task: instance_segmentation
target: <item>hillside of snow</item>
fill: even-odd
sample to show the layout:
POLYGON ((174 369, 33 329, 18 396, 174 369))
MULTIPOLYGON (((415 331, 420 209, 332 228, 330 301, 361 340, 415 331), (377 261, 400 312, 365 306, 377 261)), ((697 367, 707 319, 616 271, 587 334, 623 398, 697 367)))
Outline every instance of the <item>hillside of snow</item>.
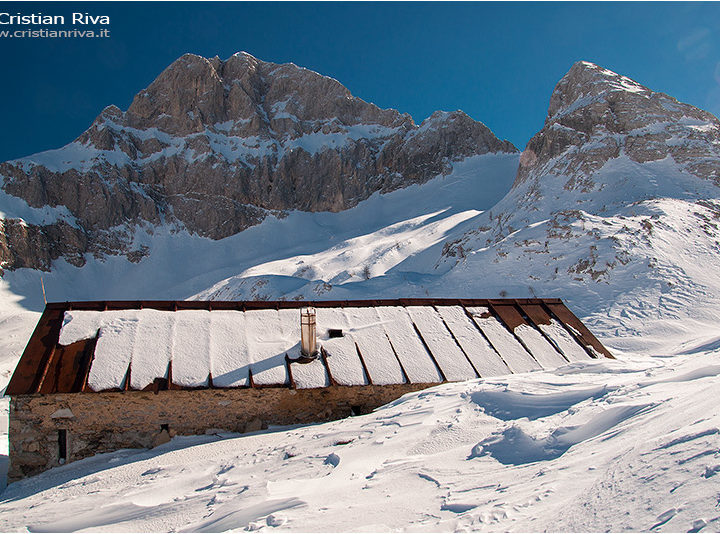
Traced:
MULTIPOLYGON (((310 298, 328 298, 333 288, 359 281, 374 283, 409 257, 437 244, 455 232, 469 229, 465 222, 498 202, 510 188, 518 163, 517 154, 489 154, 469 157, 453 164, 451 172, 421 185, 414 185, 386 194, 377 193, 354 208, 337 213, 293 211, 282 217, 270 216, 260 224, 228 238, 215 240, 178 230, 171 226, 140 226, 135 231, 133 249, 145 247, 153 252, 135 264, 120 256, 107 256, 99 259, 87 254, 83 268, 57 259, 51 272, 23 269, 4 272, 0 285, 25 309, 40 311, 43 305, 40 281, 42 276, 49 301, 121 299, 186 299, 195 295, 217 299, 263 299, 286 298, 301 290, 310 298)), ((373 289, 359 289, 358 294, 371 294, 373 289)))
POLYGON ((406 396, 370 414, 320 425, 272 429, 258 434, 179 437, 153 450, 126 450, 85 459, 10 485, 0 497, 0 530, 40 532, 85 531, 310 531, 314 532, 413 531, 647 531, 720 532, 720 416, 717 412, 717 392, 720 387, 720 353, 717 336, 712 350, 699 348, 686 355, 662 358, 622 354, 619 359, 570 364, 555 370, 444 385, 406 396))
POLYGON ((547 176, 534 194, 533 209, 521 209, 529 192, 526 184, 517 187, 500 203, 473 220, 474 229, 450 242, 437 270, 445 271, 431 292, 450 287, 468 289, 477 286, 476 272, 483 270, 486 290, 491 294, 554 296, 566 299, 573 310, 583 318, 591 330, 605 331, 605 341, 624 349, 646 352, 660 348, 649 344, 648 334, 662 341, 663 350, 669 350, 668 344, 680 343, 715 324, 720 303, 720 232, 717 225, 720 218, 720 190, 715 186, 680 170, 672 160, 640 164, 621 157, 610 161, 592 177, 602 185, 593 195, 575 194, 563 189, 564 178, 547 176))

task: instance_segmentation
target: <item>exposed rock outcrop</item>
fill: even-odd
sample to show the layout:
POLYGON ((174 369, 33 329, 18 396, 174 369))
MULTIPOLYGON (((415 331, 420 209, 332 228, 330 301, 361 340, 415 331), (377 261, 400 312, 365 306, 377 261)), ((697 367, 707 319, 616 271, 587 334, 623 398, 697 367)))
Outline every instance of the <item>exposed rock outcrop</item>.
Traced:
POLYGON ((587 177, 599 169, 609 160, 624 154, 632 161, 640 163, 661 160, 669 156, 690 173, 720 185, 720 121, 713 115, 690 105, 679 102, 671 96, 651 90, 628 78, 588 62, 577 62, 559 82, 552 94, 545 125, 528 143, 522 157, 515 185, 544 174, 563 175, 569 177, 566 186, 570 189, 587 187, 587 177))
POLYGON ((59 256, 81 265, 85 253, 138 255, 132 246, 133 226, 168 224, 214 239, 230 236, 262 221, 269 213, 287 210, 334 211, 348 209, 375 192, 387 192, 415 183, 421 183, 450 170, 452 162, 487 152, 515 152, 511 143, 497 139, 487 127, 459 111, 450 113, 437 112, 418 126, 409 115, 381 109, 354 96, 336 80, 294 65, 263 62, 243 52, 224 61, 186 54, 169 66, 148 88, 137 94, 126 113, 112 105, 103 111, 84 134, 65 147, 0 165, 4 192, 25 200, 30 207, 61 207, 71 214, 62 226, 54 229, 46 224, 26 231, 39 237, 29 251, 17 233, 4 232, 0 255, 3 268, 27 267, 45 269, 59 256))
POLYGON ((580 313, 595 308, 595 302, 619 303, 617 313, 650 316, 661 308, 664 313, 675 313, 695 306, 720 290, 717 256, 720 252, 720 121, 713 115, 591 63, 579 62, 559 81, 552 95, 545 125, 527 144, 511 191, 501 202, 476 219, 476 228, 446 242, 436 268, 449 270, 442 283, 462 287, 469 273, 483 273, 488 291, 525 296, 539 290, 544 296, 564 294, 577 284, 589 300, 579 306, 580 313))

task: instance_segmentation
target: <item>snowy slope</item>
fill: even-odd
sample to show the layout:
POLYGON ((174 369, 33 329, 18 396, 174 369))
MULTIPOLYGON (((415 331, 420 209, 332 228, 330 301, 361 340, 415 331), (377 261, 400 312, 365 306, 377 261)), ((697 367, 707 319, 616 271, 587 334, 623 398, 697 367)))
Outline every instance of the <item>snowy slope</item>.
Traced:
MULTIPOLYGON (((228 238, 217 240, 207 239, 168 227, 138 227, 132 248, 147 247, 153 253, 134 264, 125 258, 109 256, 99 259, 86 255, 87 264, 79 268, 58 259, 52 272, 42 274, 49 301, 115 299, 188 298, 196 294, 217 299, 262 299, 279 298, 300 287, 313 298, 321 297, 336 284, 364 280, 363 269, 368 265, 370 277, 380 276, 409 257, 446 238, 453 229, 465 230, 464 222, 492 206, 509 190, 518 162, 517 154, 487 154, 453 163, 452 172, 422 185, 414 185, 391 193, 374 195, 354 208, 339 213, 294 211, 281 218, 270 216, 260 224, 228 238), (256 277, 242 282, 237 290, 232 282, 246 277, 256 277)), ((5 272, 0 283, 12 294, 19 295, 24 309, 42 310, 41 274, 32 268, 5 272)))
MULTIPOLYGON (((720 192, 716 172, 720 156, 718 119, 604 69, 584 63, 574 66, 553 95, 547 122, 522 155, 478 155, 453 164, 452 174, 384 195, 378 194, 341 213, 290 213, 284 218, 269 216, 260 225, 218 242, 162 227, 138 227, 131 247, 153 250, 136 264, 119 257, 92 258, 81 268, 62 262, 43 277, 50 300, 133 298, 308 299, 411 296, 560 297, 618 357, 618 361, 574 363, 555 370, 442 386, 409 396, 370 415, 337 422, 248 436, 179 438, 153 451, 123 451, 84 460, 12 485, 0 497, 0 530, 167 530, 290 529, 304 531, 386 530, 593 531, 607 530, 720 531, 720 420, 717 414, 720 356, 717 319, 720 308, 720 192)), ((38 271, 22 269, 5 273, 0 285, 5 337, 0 342, 1 365, 11 368, 42 304, 38 271)), ((36 217, 63 218, 64 213, 31 213, 36 217)))
POLYGON ((489 292, 521 296, 536 294, 566 298, 592 329, 606 331, 605 341, 630 350, 654 351, 660 348, 648 345, 647 333, 662 341, 663 350, 668 351, 716 324, 720 296, 720 122, 716 117, 591 63, 577 62, 559 82, 552 95, 544 128, 529 141, 521 159, 513 189, 502 201, 473 220, 474 229, 446 243, 437 265, 441 278, 430 291, 474 287, 480 271, 489 292))
POLYGON ((387 247, 388 235, 379 231, 313 255, 289 256, 279 261, 263 262, 198 294, 206 298, 251 296, 258 286, 268 287, 270 293, 288 298, 312 298, 315 293, 338 299, 374 296, 463 296, 560 297, 594 329, 604 332, 604 341, 614 347, 647 353, 661 351, 674 353, 705 329, 714 328, 720 301, 720 122, 716 117, 598 66, 583 61, 574 65, 552 94, 545 126, 529 143, 520 158, 514 186, 500 202, 481 213, 463 212, 463 222, 446 230, 444 239, 435 239, 430 226, 418 229, 429 245, 401 258, 387 247), (649 345, 647 334, 664 341, 658 346, 649 345))
POLYGON ((0 527, 1 531, 185 531, 216 532, 229 530, 360 531, 625 531, 719 531, 720 419, 716 409, 720 367, 720 350, 667 358, 642 357, 624 353, 622 360, 570 364, 555 370, 447 385, 407 396, 369 415, 320 425, 274 430, 256 435, 179 438, 152 451, 120 451, 83 460, 8 486, 1 498, 0 527))
POLYGON ((349 298, 411 296, 560 297, 595 330, 602 328, 610 345, 636 351, 657 350, 639 336, 664 331, 680 344, 698 333, 697 325, 713 326, 720 301, 720 230, 720 188, 686 172, 670 159, 641 164, 622 157, 610 161, 593 176, 601 186, 591 195, 564 190, 565 178, 547 177, 532 193, 538 195, 530 209, 527 205, 528 183, 514 189, 501 202, 480 214, 469 210, 458 213, 459 225, 449 217, 429 225, 421 218, 345 241, 316 254, 290 255, 284 259, 260 263, 199 293, 196 298, 242 299, 260 296, 290 298, 349 298), (643 318, 630 327, 625 318, 643 318), (671 327, 663 319, 677 319, 671 327), (402 247, 409 255, 398 254, 402 247))
POLYGON ((514 189, 502 202, 473 220, 474 229, 452 241, 440 261, 440 268, 446 271, 432 290, 439 291, 446 287, 469 288, 476 285, 476 273, 481 270, 488 294, 556 296, 567 300, 575 312, 584 317, 590 329, 606 331, 605 341, 619 347, 642 351, 653 350, 642 335, 664 333, 680 342, 698 334, 698 324, 714 325, 720 300, 720 235, 716 222, 720 213, 720 189, 680 170, 673 161, 666 161, 641 164, 620 158, 609 162, 592 177, 602 184, 602 190, 591 197, 563 191, 563 177, 547 177, 539 187, 539 200, 532 211, 519 209, 528 192, 524 186, 514 189), (625 183, 629 178, 655 190, 650 193, 635 194, 634 184, 625 183), (673 324, 663 319, 675 319, 673 324))

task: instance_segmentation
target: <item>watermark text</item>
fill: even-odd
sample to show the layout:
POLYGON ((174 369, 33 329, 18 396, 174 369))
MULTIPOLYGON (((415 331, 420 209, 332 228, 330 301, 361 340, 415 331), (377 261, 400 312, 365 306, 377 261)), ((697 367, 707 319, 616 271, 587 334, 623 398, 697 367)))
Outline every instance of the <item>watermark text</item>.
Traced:
POLYGON ((40 12, 36 13, 19 13, 0 12, 0 39, 15 38, 38 38, 42 39, 73 38, 110 38, 110 19, 108 15, 74 12, 67 15, 45 14, 40 12))

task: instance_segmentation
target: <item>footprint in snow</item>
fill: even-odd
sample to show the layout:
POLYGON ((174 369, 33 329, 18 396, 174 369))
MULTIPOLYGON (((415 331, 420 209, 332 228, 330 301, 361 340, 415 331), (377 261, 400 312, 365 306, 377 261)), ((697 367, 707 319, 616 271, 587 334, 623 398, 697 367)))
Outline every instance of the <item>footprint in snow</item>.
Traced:
POLYGON ((338 466, 340 462, 340 458, 337 454, 333 453, 330 453, 326 458, 324 462, 325 465, 333 465, 331 466, 336 467, 338 466))
POLYGON ((670 508, 655 518, 658 522, 651 527, 650 526, 650 530, 653 530, 663 525, 669 521, 677 514, 678 510, 675 508, 670 508))
POLYGON ((449 511, 457 514, 461 514, 473 509, 477 507, 477 504, 461 503, 446 503, 441 506, 441 510, 445 511, 449 511))
POLYGON ((152 468, 148 470, 142 473, 141 472, 141 476, 146 476, 159 473, 160 472, 164 469, 161 468, 152 468))

